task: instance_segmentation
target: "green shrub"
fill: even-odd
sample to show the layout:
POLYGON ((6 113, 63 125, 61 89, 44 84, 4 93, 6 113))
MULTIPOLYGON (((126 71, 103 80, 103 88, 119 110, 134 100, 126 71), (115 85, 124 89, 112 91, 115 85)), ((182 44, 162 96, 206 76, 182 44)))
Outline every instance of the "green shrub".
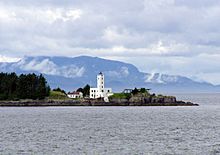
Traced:
POLYGON ((111 98, 124 99, 128 99, 132 96, 131 95, 130 93, 114 93, 113 95, 109 97, 109 98, 113 99, 111 98))

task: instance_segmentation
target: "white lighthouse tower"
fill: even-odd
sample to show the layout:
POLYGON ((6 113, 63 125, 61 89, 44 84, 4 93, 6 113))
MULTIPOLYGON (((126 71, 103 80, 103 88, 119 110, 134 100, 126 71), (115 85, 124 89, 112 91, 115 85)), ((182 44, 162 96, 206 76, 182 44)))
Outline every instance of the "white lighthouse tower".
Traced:
POLYGON ((100 93, 101 92, 104 90, 104 75, 101 71, 97 76, 97 87, 100 93))
POLYGON ((104 81, 104 75, 101 71, 97 76, 97 88, 90 88, 90 98, 95 98, 93 99, 98 98, 103 98, 105 99, 112 95, 113 95, 112 90, 111 88, 105 88, 104 81))

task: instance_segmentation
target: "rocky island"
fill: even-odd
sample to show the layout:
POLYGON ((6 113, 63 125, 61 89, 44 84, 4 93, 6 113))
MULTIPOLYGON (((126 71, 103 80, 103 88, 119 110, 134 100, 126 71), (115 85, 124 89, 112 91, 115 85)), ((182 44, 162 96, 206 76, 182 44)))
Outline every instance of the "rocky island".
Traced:
POLYGON ((177 101, 176 97, 172 96, 157 95, 149 92, 149 89, 144 88, 136 89, 126 89, 120 93, 113 93, 111 88, 104 88, 104 74, 100 72, 97 76, 97 88, 91 88, 88 84, 83 88, 78 88, 77 91, 67 93, 59 88, 51 90, 42 74, 41 75, 31 74, 26 75, 22 74, 18 76, 14 73, 9 74, 5 73, 0 73, 0 106, 198 106, 198 104, 190 103, 192 102, 177 101))
POLYGON ((0 106, 198 106, 198 104, 195 104, 191 102, 177 101, 176 97, 172 96, 154 95, 156 94, 140 93, 135 94, 130 93, 126 94, 127 93, 117 93, 110 97, 109 98, 109 102, 105 102, 103 98, 95 99, 84 98, 82 99, 72 99, 64 98, 60 99, 56 98, 52 99, 53 98, 47 98, 43 100, 29 100, 9 101, 0 101, 0 106))

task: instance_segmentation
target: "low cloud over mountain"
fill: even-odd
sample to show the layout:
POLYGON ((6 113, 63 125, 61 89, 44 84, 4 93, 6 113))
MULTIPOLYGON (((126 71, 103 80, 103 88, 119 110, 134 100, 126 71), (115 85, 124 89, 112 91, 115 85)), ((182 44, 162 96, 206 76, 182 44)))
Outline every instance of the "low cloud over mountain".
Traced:
POLYGON ((169 75, 157 73, 144 73, 139 71, 134 65, 117 61, 103 59, 96 57, 81 56, 73 58, 63 57, 26 57, 17 62, 11 63, 0 63, 0 70, 6 72, 29 73, 33 72, 38 73, 43 73, 47 78, 50 85, 54 88, 59 86, 67 90, 72 90, 83 86, 88 83, 92 86, 96 86, 96 75, 101 71, 105 74, 106 78, 106 86, 111 87, 116 91, 121 91, 125 88, 143 87, 150 88, 156 92, 211 92, 220 91, 220 87, 210 84, 206 82, 200 82, 194 81, 186 77, 180 76, 169 75))

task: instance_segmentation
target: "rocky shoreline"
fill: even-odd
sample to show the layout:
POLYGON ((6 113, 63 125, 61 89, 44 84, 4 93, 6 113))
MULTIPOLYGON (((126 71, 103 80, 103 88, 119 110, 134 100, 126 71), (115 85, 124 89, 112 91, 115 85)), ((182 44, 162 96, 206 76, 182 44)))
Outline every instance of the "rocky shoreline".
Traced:
POLYGON ((159 97, 155 98, 151 96, 152 97, 132 97, 129 99, 115 99, 117 98, 110 99, 110 101, 109 102, 105 102, 101 99, 91 99, 71 100, 30 100, 12 101, 0 101, 0 106, 47 106, 199 106, 198 104, 190 103, 192 102, 177 101, 175 97, 159 97))

